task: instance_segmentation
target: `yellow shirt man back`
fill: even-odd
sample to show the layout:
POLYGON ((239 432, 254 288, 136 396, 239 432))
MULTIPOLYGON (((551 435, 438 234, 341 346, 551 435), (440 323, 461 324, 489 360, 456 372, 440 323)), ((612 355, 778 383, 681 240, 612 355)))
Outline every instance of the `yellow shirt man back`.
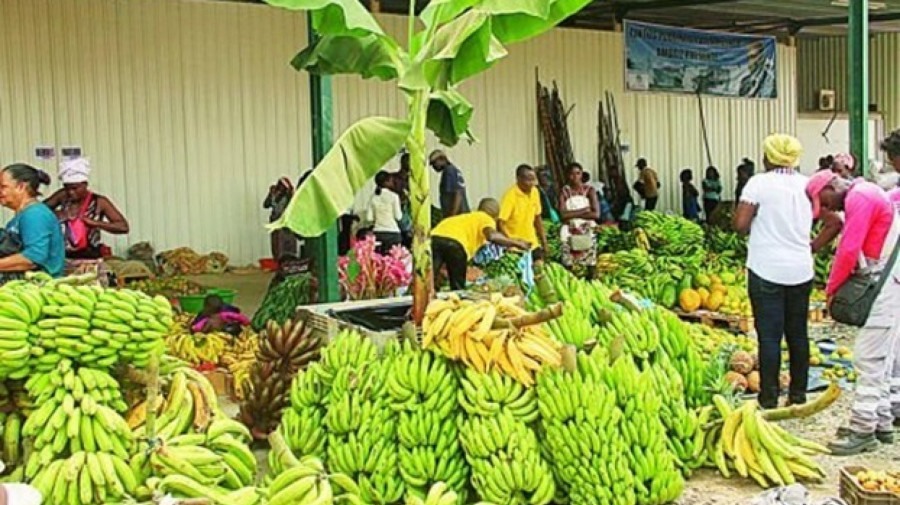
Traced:
POLYGON ((541 217, 542 210, 539 193, 536 188, 537 182, 536 173, 531 166, 522 164, 516 169, 516 184, 507 191, 501 200, 499 219, 500 230, 509 237, 530 243, 533 249, 542 248, 547 250, 547 241, 541 217))

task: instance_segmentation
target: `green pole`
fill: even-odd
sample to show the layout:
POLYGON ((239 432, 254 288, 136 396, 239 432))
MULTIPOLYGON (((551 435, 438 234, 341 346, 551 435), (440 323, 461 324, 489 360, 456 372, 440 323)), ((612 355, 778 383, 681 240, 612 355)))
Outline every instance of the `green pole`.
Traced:
POLYGON ((856 157, 860 174, 864 176, 868 166, 868 108, 869 104, 868 87, 869 62, 868 57, 869 32, 868 25, 868 0, 850 0, 849 5, 849 31, 848 40, 850 73, 849 79, 850 141, 852 154, 856 157))
MULTIPOLYGON (((331 80, 329 76, 323 76, 311 73, 309 79, 313 166, 317 165, 327 153, 332 145, 332 103, 331 80)), ((318 281, 318 300, 322 303, 335 302, 340 301, 337 267, 337 225, 336 223, 322 235, 311 240, 315 269, 318 281)), ((314 43, 318 36, 312 28, 312 17, 308 13, 307 18, 308 38, 310 45, 314 43)))

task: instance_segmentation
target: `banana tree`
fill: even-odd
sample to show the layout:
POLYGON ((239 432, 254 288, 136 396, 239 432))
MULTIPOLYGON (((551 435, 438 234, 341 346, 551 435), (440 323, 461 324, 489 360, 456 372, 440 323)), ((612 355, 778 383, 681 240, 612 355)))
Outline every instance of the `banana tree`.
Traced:
POLYGON ((431 0, 417 17, 414 0, 410 0, 406 45, 390 37, 358 0, 266 0, 270 5, 287 9, 308 11, 318 39, 299 53, 292 61, 294 68, 324 75, 355 74, 363 78, 395 81, 407 98, 408 109, 405 118, 368 117, 349 127, 297 191, 280 220, 272 224, 272 228, 288 228, 303 236, 318 236, 334 223, 338 216, 351 206, 356 192, 405 146, 410 156, 410 194, 413 225, 414 301, 413 316, 419 323, 434 292, 430 241, 431 199, 425 155, 427 130, 431 130, 443 145, 453 146, 463 139, 474 141, 468 127, 473 111, 472 105, 459 91, 458 86, 467 79, 488 69, 507 54, 505 45, 526 40, 547 31, 588 4, 592 0, 431 0))

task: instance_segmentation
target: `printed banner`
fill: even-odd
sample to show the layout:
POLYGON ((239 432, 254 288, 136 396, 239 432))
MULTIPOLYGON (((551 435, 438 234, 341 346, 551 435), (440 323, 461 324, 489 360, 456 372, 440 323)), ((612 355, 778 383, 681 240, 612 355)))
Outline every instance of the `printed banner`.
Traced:
POLYGON ((730 97, 773 99, 777 97, 776 62, 776 38, 754 36, 679 28, 629 21, 624 24, 625 35, 626 87, 632 91, 641 91, 703 94, 730 97))

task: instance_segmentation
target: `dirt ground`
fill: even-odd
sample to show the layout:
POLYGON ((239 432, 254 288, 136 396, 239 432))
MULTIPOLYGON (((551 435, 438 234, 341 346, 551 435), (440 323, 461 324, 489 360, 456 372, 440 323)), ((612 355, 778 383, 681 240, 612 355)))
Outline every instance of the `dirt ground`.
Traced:
MULTIPOLYGON (((747 504, 763 490, 750 480, 738 478, 725 479, 714 470, 701 470, 688 481, 684 495, 676 502, 681 505, 718 505, 747 504)), ((817 484, 804 483, 810 491, 811 499, 810 503, 817 503, 826 498, 839 496, 839 477, 840 469, 845 466, 864 466, 875 469, 895 469, 900 458, 900 443, 892 445, 881 445, 876 451, 852 457, 819 456, 817 460, 829 476, 824 482, 817 484)), ((852 391, 845 391, 837 402, 827 410, 809 419, 784 421, 781 425, 793 434, 824 444, 831 440, 837 428, 846 422, 853 396, 852 391)), ((852 346, 856 331, 848 327, 832 325, 819 325, 811 327, 811 338, 832 338, 843 344, 852 346)))

